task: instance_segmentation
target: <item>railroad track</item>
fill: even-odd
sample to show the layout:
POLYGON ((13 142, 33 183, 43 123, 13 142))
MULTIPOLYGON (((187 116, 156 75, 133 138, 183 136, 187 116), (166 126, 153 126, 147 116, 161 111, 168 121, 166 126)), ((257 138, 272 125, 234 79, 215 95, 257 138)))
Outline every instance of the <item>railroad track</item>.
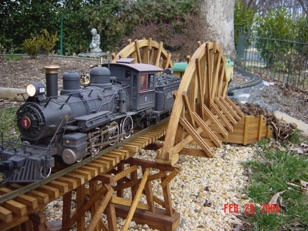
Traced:
POLYGON ((16 225, 16 224, 28 219, 28 215, 34 211, 38 211, 44 208, 46 204, 60 197, 66 193, 75 189, 81 185, 85 184, 98 175, 106 173, 115 167, 118 163, 131 157, 137 152, 157 140, 164 136, 168 124, 168 120, 165 120, 160 123, 150 128, 137 132, 121 144, 116 146, 111 146, 101 151, 96 158, 90 157, 70 167, 53 174, 50 177, 34 183, 26 185, 20 184, 12 184, 0 187, 0 229, 5 230, 16 225))

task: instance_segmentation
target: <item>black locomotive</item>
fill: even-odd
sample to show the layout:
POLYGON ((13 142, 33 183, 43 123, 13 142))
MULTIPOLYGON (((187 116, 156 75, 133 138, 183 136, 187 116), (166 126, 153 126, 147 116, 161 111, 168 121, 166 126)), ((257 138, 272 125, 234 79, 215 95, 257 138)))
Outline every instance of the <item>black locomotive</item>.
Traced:
POLYGON ((48 80, 46 75, 46 89, 42 82, 30 83, 26 89, 28 96, 25 102, 18 110, 16 114, 16 120, 20 133, 21 143, 18 148, 10 142, 2 141, 0 148, 0 169, 3 179, 2 183, 13 182, 33 182, 48 177, 55 164, 55 156, 61 156, 64 163, 69 165, 73 164, 89 155, 95 156, 101 149, 109 145, 113 145, 122 140, 129 137, 137 126, 143 128, 158 122, 169 115, 173 105, 173 97, 172 92, 178 88, 180 79, 164 72, 161 68, 148 64, 134 64, 132 59, 121 59, 116 63, 111 63, 93 67, 88 75, 89 81, 86 86, 82 86, 81 82, 87 80, 87 75, 81 76, 78 72, 70 71, 63 74, 63 87, 58 96, 57 87, 48 80))

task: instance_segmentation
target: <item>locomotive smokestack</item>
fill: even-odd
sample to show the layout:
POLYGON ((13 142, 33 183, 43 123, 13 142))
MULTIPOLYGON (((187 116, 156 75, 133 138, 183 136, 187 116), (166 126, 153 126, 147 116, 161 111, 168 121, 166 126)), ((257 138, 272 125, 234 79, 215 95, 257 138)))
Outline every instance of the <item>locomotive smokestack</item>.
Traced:
POLYGON ((51 65, 49 66, 45 66, 46 78, 46 96, 48 97, 57 96, 58 94, 58 69, 61 67, 56 65, 51 65))

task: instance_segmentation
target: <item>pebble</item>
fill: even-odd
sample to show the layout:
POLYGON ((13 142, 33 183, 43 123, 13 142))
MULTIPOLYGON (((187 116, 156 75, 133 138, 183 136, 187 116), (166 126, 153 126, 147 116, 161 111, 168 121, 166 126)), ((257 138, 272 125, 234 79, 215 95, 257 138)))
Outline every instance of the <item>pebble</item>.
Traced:
MULTIPOLYGON (((244 213, 245 204, 250 202, 250 198, 242 192, 247 184, 247 180, 242 163, 252 159, 257 150, 257 146, 241 146, 225 144, 219 149, 215 149, 214 158, 208 158, 180 155, 178 164, 182 167, 178 175, 171 181, 170 186, 173 207, 181 216, 180 224, 176 231, 197 230, 207 231, 214 230, 232 230, 236 224, 242 224, 242 222, 235 214, 224 212, 224 204, 238 204, 239 208, 239 213, 244 213)), ((62 209, 62 199, 50 202, 44 211, 48 220, 57 220, 61 219, 62 209)), ((131 222, 128 230, 148 231, 153 230, 147 225, 142 225, 131 222)), ((153 151, 148 151, 142 150, 142 154, 136 157, 149 160, 155 160, 156 153, 153 151)), ((160 185, 160 181, 153 181, 153 193, 162 199, 162 191, 160 185)), ((125 220, 118 218, 117 222, 119 230, 123 227, 125 220)), ((90 223, 90 217, 85 220, 90 223)), ((141 201, 146 201, 144 196, 141 201)), ((129 196, 128 192, 124 197, 129 196)))

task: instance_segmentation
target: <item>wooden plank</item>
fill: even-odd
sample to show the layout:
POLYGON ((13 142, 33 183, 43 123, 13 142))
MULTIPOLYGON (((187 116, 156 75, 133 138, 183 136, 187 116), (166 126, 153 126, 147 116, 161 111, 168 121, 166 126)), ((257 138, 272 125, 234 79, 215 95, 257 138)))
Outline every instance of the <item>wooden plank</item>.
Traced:
POLYGON ((108 158, 116 160, 114 161, 118 163, 121 161, 121 156, 117 154, 109 154, 111 153, 104 155, 104 157, 108 157, 108 158))
POLYGON ((140 148, 138 146, 134 145, 125 144, 124 146, 123 144, 123 149, 125 149, 131 152, 131 154, 134 154, 138 152, 140 148))
POLYGON ((207 157, 206 153, 201 149, 197 148, 184 148, 178 153, 180 154, 187 155, 196 156, 203 157, 207 157))
POLYGON ((220 110, 214 102, 213 104, 212 102, 211 107, 219 118, 223 123, 228 131, 231 132, 233 131, 233 127, 225 117, 221 111, 220 110))
POLYGON ((9 201, 3 203, 2 206, 2 207, 6 208, 6 209, 11 211, 18 216, 23 217, 21 216, 25 216, 27 215, 27 211, 26 206, 18 202, 13 200, 9 200, 9 201))
MULTIPOLYGON (((78 211, 82 207, 85 202, 85 187, 86 186, 82 185, 76 189, 76 211, 78 211)), ((85 229, 85 217, 79 217, 81 218, 76 221, 77 224, 76 225, 77 230, 80 231, 85 229)))
MULTIPOLYGON (((151 47, 147 46, 143 49, 143 63, 149 64, 150 62, 149 57, 150 59, 150 48, 151 47)), ((150 41, 149 42, 150 44, 150 41)))
POLYGON ((153 161, 141 159, 135 158, 131 158, 129 159, 124 161, 124 163, 129 163, 131 165, 135 165, 144 167, 148 168, 152 168, 159 169, 163 171, 173 171, 175 168, 180 169, 180 167, 178 166, 174 166, 163 164, 158 163, 153 161))
MULTIPOLYGON (((169 150, 169 152, 171 156, 175 155, 175 154, 180 152, 183 148, 192 141, 194 140, 193 136, 189 135, 190 136, 185 137, 180 143, 176 144, 173 148, 169 150)), ((203 131, 202 128, 198 127, 195 131, 199 134, 203 131)))
POLYGON ((114 166, 118 163, 115 158, 111 157, 103 156, 98 159, 102 160, 106 162, 110 162, 108 163, 112 166, 114 166))
POLYGON ((89 172, 91 177, 89 180, 99 174, 99 169, 95 167, 87 166, 89 165, 85 165, 78 169, 79 170, 83 170, 81 171, 89 172))
POLYGON ((199 116, 198 114, 194 112, 193 114, 194 118, 197 123, 209 137, 214 143, 215 145, 216 143, 216 147, 221 147, 221 142, 217 137, 211 130, 204 122, 199 116))
POLYGON ((179 172, 179 170, 177 169, 175 169, 165 178, 164 179, 161 183, 161 187, 163 188, 167 186, 171 181, 179 172))
POLYGON ((50 198, 48 194, 35 190, 33 190, 29 192, 25 195, 28 195, 32 197, 35 197, 38 201, 40 204, 44 204, 44 205, 48 203, 50 201, 49 198, 50 198))
POLYGON ((86 165, 92 168, 94 168, 98 170, 98 174, 99 174, 105 171, 107 169, 105 167, 98 163, 92 162, 91 162, 86 165))
POLYGON ((56 181, 62 182, 67 184, 70 190, 77 188, 80 184, 79 185, 80 181, 79 182, 76 178, 68 177, 61 177, 56 179, 58 180, 56 181))
MULTIPOLYGON (((20 203, 25 205, 31 209, 35 209, 38 208, 38 200, 35 198, 28 195, 19 195, 18 197, 14 198, 14 200, 20 203)), ((0 187, 0 192, 7 193, 11 192, 12 190, 8 188, 2 187, 1 189, 0 187)))
POLYGON ((222 55, 220 52, 213 55, 214 63, 217 65, 214 65, 214 68, 212 78, 212 83, 211 87, 212 91, 211 98, 217 97, 218 85, 220 84, 218 83, 219 79, 218 77, 219 71, 219 62, 221 58, 221 54, 222 55))
POLYGON ((115 230, 117 230, 117 222, 115 208, 114 204, 110 203, 109 203, 106 208, 106 213, 108 221, 108 227, 110 231, 115 230))
POLYGON ((204 151, 207 155, 209 157, 213 157, 213 155, 210 148, 204 141, 200 135, 196 131, 189 123, 186 119, 182 119, 181 117, 180 122, 181 124, 184 128, 193 138, 204 151))
POLYGON ((112 166, 109 161, 103 160, 99 158, 97 159, 92 162, 102 166, 107 169, 109 169, 111 166, 112 168, 112 166))
POLYGON ((69 187, 67 183, 66 185, 66 183, 55 180, 47 184, 48 186, 53 187, 58 189, 62 194, 67 192, 69 191, 69 187))
POLYGON ((6 223, 11 222, 13 218, 13 215, 11 211, 2 206, 0 206, 0 220, 6 223))
POLYGON ((79 186, 85 183, 86 181, 86 177, 84 175, 80 174, 77 173, 79 172, 73 172, 75 173, 70 173, 64 176, 67 177, 74 179, 78 182, 78 186, 79 186))
POLYGON ((246 145, 247 144, 248 134, 248 126, 250 118, 251 117, 247 117, 246 115, 245 120, 245 125, 243 139, 243 144, 246 145))
POLYGON ((241 117, 237 112, 238 111, 235 111, 231 105, 225 100, 227 97, 224 98, 220 97, 220 101, 230 113, 236 121, 238 121, 242 118, 241 117))
POLYGON ((55 199, 59 197, 60 196, 60 192, 59 189, 55 188, 51 186, 45 185, 44 185, 39 188, 37 190, 44 193, 48 194, 50 199, 55 199))
POLYGON ((89 181, 92 177, 90 172, 86 170, 78 169, 74 171, 71 173, 67 175, 71 175, 73 174, 77 175, 80 175, 84 177, 85 182, 89 181))
POLYGON ((15 227, 29 220, 29 217, 27 216, 22 216, 24 217, 20 217, 16 218, 9 222, 5 223, 0 223, 0 230, 3 231, 7 230, 11 230, 15 227))
POLYGON ((160 60, 163 47, 163 43, 161 42, 160 41, 159 46, 157 52, 155 54, 155 66, 160 66, 159 63, 160 65, 160 60))
POLYGON ((235 111, 236 109, 237 114, 242 118, 244 117, 244 115, 242 111, 236 106, 232 100, 227 97, 225 97, 225 100, 232 106, 235 111))
POLYGON ((87 229, 89 231, 93 231, 97 225, 98 223, 101 219, 102 214, 106 208, 109 203, 110 199, 111 200, 114 190, 113 191, 112 187, 109 187, 109 188, 106 194, 98 207, 96 212, 92 219, 90 224, 87 229))
MULTIPOLYGON (((132 200, 128 199, 115 196, 113 196, 111 200, 111 201, 113 204, 117 204, 126 206, 131 207, 133 202, 132 200)), ((145 210, 149 209, 148 208, 147 204, 140 202, 137 203, 137 208, 145 210)), ((141 183, 141 178, 140 181, 141 183)))
POLYGON ((200 113, 202 117, 203 120, 204 118, 204 107, 203 109, 204 101, 204 97, 203 84, 202 77, 201 64, 199 58, 197 58, 195 62, 196 69, 196 73, 198 85, 198 97, 200 108, 200 113))
MULTIPOLYGON (((169 184, 166 184, 165 187, 163 187, 164 204, 164 206, 166 210, 166 215, 171 216, 172 216, 173 212, 171 199, 171 195, 170 191, 169 184)), ((167 178, 162 178, 162 183, 165 179, 167 178)))
POLYGON ((105 194, 107 190, 106 187, 102 187, 92 194, 90 199, 85 203, 83 205, 81 202, 80 206, 81 205, 78 209, 73 215, 67 222, 62 225, 65 225, 61 228, 64 230, 69 230, 73 225, 75 223, 83 217, 85 216, 85 212, 91 208, 99 199, 100 198, 105 194))
POLYGON ((237 122, 230 112, 224 105, 217 96, 214 100, 215 103, 218 107, 224 114, 233 125, 236 125, 237 123, 237 122))
POLYGON ((194 118, 192 113, 193 113, 191 108, 190 105, 187 95, 187 93, 185 92, 183 92, 183 95, 182 95, 185 108, 186 108, 189 118, 188 122, 189 120, 194 128, 195 127, 195 123, 194 118))
POLYGON ((140 49, 139 45, 138 40, 135 40, 134 44, 135 42, 135 50, 137 58, 136 62, 138 63, 142 63, 142 61, 140 53, 140 49))
POLYGON ((258 128, 259 126, 258 133, 258 139, 257 137, 258 141, 261 139, 262 130, 263 126, 264 118, 263 116, 259 116, 259 124, 258 128))
POLYGON ((70 191, 63 195, 63 203, 62 220, 62 230, 66 230, 64 228, 66 224, 70 221, 71 215, 71 209, 72 195, 72 191, 70 191))
MULTIPOLYGON (((173 213, 172 216, 167 216, 164 209, 157 208, 156 207, 155 212, 146 211, 141 209, 136 209, 135 212, 133 219, 136 223, 149 225, 151 228, 156 229, 163 231, 175 231, 179 225, 180 221, 180 214, 178 213, 173 213)), ((116 214, 121 217, 125 219, 130 208, 125 206, 119 205, 115 205, 116 214)))
POLYGON ((123 227, 123 231, 127 231, 129 227, 129 225, 132 219, 138 204, 138 202, 141 196, 142 192, 144 189, 145 185, 147 181, 148 175, 149 177, 150 170, 151 169, 147 168, 144 173, 136 194, 134 199, 132 203, 125 222, 123 227))
POLYGON ((216 127, 223 137, 227 137, 228 135, 228 133, 221 123, 219 122, 209 109, 204 105, 203 106, 204 112, 207 117, 211 120, 215 127, 216 127))
POLYGON ((135 166, 132 166, 122 171, 114 176, 113 175, 112 182, 115 182, 121 179, 129 174, 130 174, 138 169, 138 167, 134 165, 135 166))

